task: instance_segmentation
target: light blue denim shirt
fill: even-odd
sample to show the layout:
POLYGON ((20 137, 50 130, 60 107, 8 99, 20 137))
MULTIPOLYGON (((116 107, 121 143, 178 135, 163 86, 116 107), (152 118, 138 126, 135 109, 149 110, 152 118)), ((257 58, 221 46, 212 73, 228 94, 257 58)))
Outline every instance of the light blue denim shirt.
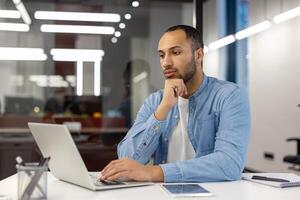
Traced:
POLYGON ((188 135, 196 154, 195 158, 174 163, 166 163, 168 150, 168 141, 173 130, 179 119, 179 114, 178 107, 175 105, 168 115, 167 119, 163 121, 158 121, 153 114, 163 98, 163 90, 158 91, 150 95, 145 101, 138 113, 134 124, 122 141, 118 144, 118 154, 119 158, 127 157, 144 164, 148 163, 151 157, 154 156, 154 164, 159 164, 163 171, 165 182, 203 182, 233 180, 240 179, 244 167, 246 154, 247 150, 250 125, 250 119, 248 99, 245 91, 235 84, 210 77, 204 76, 201 86, 197 90, 189 99, 188 135))

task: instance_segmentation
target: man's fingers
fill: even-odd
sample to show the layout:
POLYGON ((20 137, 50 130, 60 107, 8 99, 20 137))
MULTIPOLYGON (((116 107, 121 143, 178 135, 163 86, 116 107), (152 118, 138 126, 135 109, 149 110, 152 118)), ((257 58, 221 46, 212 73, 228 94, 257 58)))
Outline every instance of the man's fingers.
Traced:
POLYGON ((176 86, 173 87, 174 92, 174 96, 177 97, 178 95, 178 87, 176 86))
POLYGON ((115 168, 111 168, 109 169, 104 173, 102 175, 102 179, 107 179, 111 176, 121 171, 119 170, 121 169, 115 168))
POLYGON ((102 174, 106 172, 111 166, 112 168, 113 163, 111 162, 103 168, 101 172, 102 174))
POLYGON ((103 172, 102 171, 102 175, 103 179, 106 179, 116 173, 127 170, 127 166, 126 168, 127 164, 126 166, 123 162, 116 162, 114 163, 103 172))
POLYGON ((112 161, 107 165, 103 168, 101 172, 103 173, 109 168, 115 164, 122 162, 124 160, 114 160, 112 161))
POLYGON ((181 85, 180 83, 178 87, 179 89, 178 94, 179 96, 183 96, 185 88, 185 86, 182 82, 181 85))
POLYGON ((123 179, 130 180, 131 178, 129 176, 130 172, 129 174, 129 171, 121 171, 123 172, 119 172, 107 178, 107 180, 112 180, 123 179))
POLYGON ((188 95, 187 87, 185 85, 185 95, 188 95))

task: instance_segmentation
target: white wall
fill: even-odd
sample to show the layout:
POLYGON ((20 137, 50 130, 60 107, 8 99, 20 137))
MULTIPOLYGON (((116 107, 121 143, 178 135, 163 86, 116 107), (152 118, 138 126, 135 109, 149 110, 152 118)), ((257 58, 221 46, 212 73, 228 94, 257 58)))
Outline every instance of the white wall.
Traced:
MULTIPOLYGON (((159 62, 157 51, 157 47, 159 39, 166 29, 171 26, 176 25, 182 23, 182 8, 180 3, 174 3, 170 4, 169 2, 156 2, 151 4, 150 13, 149 44, 148 48, 150 49, 149 54, 149 62, 151 70, 151 74, 150 81, 153 86, 158 89, 163 88, 164 84, 164 79, 161 68, 159 62)), ((192 11, 191 14, 192 17, 192 11)))
MULTIPOLYGON (((208 44, 214 41, 219 39, 219 28, 220 26, 218 18, 218 5, 220 2, 220 0, 209 0, 211 1, 206 1, 203 6, 203 37, 204 45, 208 46, 208 44)), ((218 50, 212 50, 214 51, 209 51, 204 57, 203 65, 205 74, 215 77, 220 77, 220 67, 219 63, 220 55, 220 51, 218 50)))
MULTIPOLYGON (((283 157, 288 154, 296 154, 296 143, 287 143, 285 140, 290 137, 300 137, 300 109, 297 104, 300 104, 300 37, 300 16, 281 24, 274 25, 268 30, 253 36, 248 39, 249 51, 249 90, 252 119, 252 127, 250 139, 247 167, 261 171, 276 171, 287 172, 289 165, 282 162, 283 157), (266 160, 263 156, 263 152, 272 152, 275 156, 275 160, 266 160)), ((300 1, 288 0, 290 1, 282 1, 282 7, 280 7, 280 1, 268 1, 264 8, 263 1, 253 0, 250 3, 250 26, 268 18, 271 19, 282 10, 287 10, 300 5, 300 1)))

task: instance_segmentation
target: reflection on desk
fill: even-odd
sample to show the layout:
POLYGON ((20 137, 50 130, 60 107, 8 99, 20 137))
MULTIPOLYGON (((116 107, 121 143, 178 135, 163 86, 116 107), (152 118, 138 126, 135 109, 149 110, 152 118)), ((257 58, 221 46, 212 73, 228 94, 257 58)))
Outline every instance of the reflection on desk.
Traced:
MULTIPOLYGON (((65 200, 99 199, 108 200, 106 199, 115 200, 153 200, 153 199, 157 200, 174 199, 167 194, 160 186, 159 184, 151 186, 139 187, 96 192, 58 180, 49 173, 48 190, 48 199, 65 200)), ((241 180, 239 181, 211 183, 201 183, 201 186, 210 191, 214 195, 211 197, 201 197, 201 200, 257 200, 264 199, 281 200, 299 200, 300 194, 300 188, 298 187, 284 189, 267 186, 246 181, 241 180)), ((17 199, 17 175, 14 175, 6 179, 0 181, 0 195, 8 195, 13 199, 17 199)), ((187 199, 185 198, 175 198, 178 199, 187 199)))

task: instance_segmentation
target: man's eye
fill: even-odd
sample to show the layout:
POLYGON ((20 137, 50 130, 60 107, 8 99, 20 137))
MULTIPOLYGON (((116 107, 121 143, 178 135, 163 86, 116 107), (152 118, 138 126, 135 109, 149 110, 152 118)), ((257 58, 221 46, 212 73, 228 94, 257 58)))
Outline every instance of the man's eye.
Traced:
POLYGON ((173 54, 178 55, 182 52, 179 51, 174 51, 173 54))
POLYGON ((159 54, 159 57, 162 58, 165 56, 163 54, 159 54))

